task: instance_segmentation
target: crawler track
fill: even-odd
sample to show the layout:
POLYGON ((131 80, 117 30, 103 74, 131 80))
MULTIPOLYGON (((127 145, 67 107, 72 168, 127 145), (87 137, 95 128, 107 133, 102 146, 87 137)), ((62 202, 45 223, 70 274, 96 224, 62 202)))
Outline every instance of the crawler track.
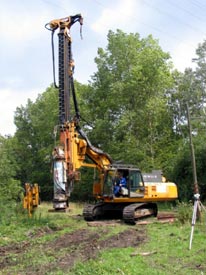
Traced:
POLYGON ((100 219, 102 216, 103 218, 104 213, 103 209, 104 203, 99 203, 97 204, 90 204, 84 207, 83 212, 83 216, 86 221, 92 221, 100 219))
POLYGON ((93 204, 85 206, 83 212, 84 219, 87 221, 93 221, 98 220, 104 218, 121 218, 123 219, 125 223, 132 224, 134 225, 138 219, 148 216, 154 215, 155 217, 157 214, 157 205, 154 203, 135 203, 127 205, 127 204, 116 203, 112 204, 105 203, 101 203, 93 204))
POLYGON ((131 204, 125 207, 123 211, 123 219, 125 223, 132 224, 134 225, 138 219, 152 215, 157 216, 157 205, 154 203, 133 203, 135 204, 131 204))

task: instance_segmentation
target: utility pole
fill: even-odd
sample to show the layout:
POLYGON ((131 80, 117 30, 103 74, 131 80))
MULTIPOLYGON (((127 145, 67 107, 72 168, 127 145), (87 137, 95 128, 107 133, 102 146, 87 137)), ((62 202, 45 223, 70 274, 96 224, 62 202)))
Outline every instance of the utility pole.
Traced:
POLYGON ((194 187, 194 191, 195 193, 199 193, 199 189, 198 187, 197 180, 196 163, 194 149, 193 143, 192 140, 192 134, 191 121, 189 109, 188 103, 186 103, 187 114, 188 122, 189 137, 190 143, 191 155, 192 163, 193 177, 194 187))
POLYGON ((194 204, 192 220, 192 224, 190 236, 189 250, 191 250, 192 245, 192 241, 194 232, 194 228, 196 221, 197 217, 200 221, 201 220, 200 207, 200 197, 198 185, 197 181, 196 162, 195 157, 194 148, 192 140, 192 132, 190 115, 188 103, 186 103, 187 115, 188 121, 188 125, 190 144, 191 151, 192 167, 193 173, 194 191, 194 204))

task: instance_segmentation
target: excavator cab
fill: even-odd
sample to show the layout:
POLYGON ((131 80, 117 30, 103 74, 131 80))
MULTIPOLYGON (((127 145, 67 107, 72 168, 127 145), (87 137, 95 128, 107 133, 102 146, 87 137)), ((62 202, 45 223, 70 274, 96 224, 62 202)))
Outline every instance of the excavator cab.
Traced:
POLYGON ((129 197, 127 198, 143 197, 144 195, 144 183, 142 175, 140 170, 136 168, 134 168, 119 166, 121 167, 117 167, 109 169, 105 172, 103 188, 103 197, 109 197, 116 198, 114 197, 123 198, 129 197), (122 185, 120 181, 121 176, 123 178, 125 183, 127 184, 122 185), (115 192, 115 189, 119 189, 119 192, 115 192))

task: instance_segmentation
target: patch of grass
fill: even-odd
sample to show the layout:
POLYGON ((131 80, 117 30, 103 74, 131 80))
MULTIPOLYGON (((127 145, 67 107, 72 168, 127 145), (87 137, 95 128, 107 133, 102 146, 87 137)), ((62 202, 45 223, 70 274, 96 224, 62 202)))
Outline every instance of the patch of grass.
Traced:
MULTIPOLYGON (((7 253, 1 258, 3 264, 0 269, 0 274, 17 274, 22 275, 32 271, 36 275, 88 275, 92 274, 97 275, 143 275, 171 275, 206 274, 206 265, 205 261, 206 251, 206 237, 205 212, 203 215, 202 223, 197 222, 195 226, 192 247, 189 251, 189 243, 191 230, 192 208, 190 208, 187 218, 188 222, 179 221, 171 224, 154 223, 146 225, 137 225, 134 227, 118 223, 114 226, 96 227, 88 227, 87 223, 78 215, 82 213, 82 205, 78 205, 74 204, 71 211, 67 213, 47 213, 51 206, 47 204, 42 204, 36 211, 33 217, 30 219, 24 216, 20 216, 12 223, 6 226, 0 224, 0 245, 7 249, 7 253), (96 251, 95 258, 82 262, 76 262, 75 266, 70 270, 58 264, 60 257, 62 261, 67 260, 75 253, 85 253, 84 249, 86 246, 78 242, 69 246, 59 246, 57 250, 54 246, 57 240, 59 241, 65 234, 79 231, 82 234, 93 233, 101 236, 99 240, 103 240, 117 235, 125 229, 136 228, 141 233, 147 235, 147 240, 139 244, 135 247, 117 248, 110 248, 103 250, 95 247, 96 251)), ((185 215, 188 206, 181 206, 176 209, 178 215, 185 215)))
POLYGON ((156 224, 148 226, 148 234, 150 237, 149 241, 143 249, 155 250, 158 252, 153 257, 147 258, 147 262, 149 266, 160 269, 160 270, 164 269, 167 274, 200 274, 199 265, 206 271, 205 258, 204 253, 200 254, 198 252, 201 246, 203 250, 206 243, 205 225, 198 223, 196 225, 194 235, 192 250, 189 250, 189 243, 191 228, 190 224, 180 226, 178 222, 177 224, 165 225, 156 225, 156 224))
POLYGON ((180 224, 187 224, 191 223, 191 219, 193 210, 193 206, 192 203, 191 203, 181 202, 183 203, 178 203, 177 206, 177 213, 178 213, 177 217, 180 224))
POLYGON ((104 251, 99 253, 97 259, 91 260, 85 263, 77 263, 75 267, 69 272, 64 274, 71 275, 86 275, 92 274, 99 275, 124 274, 131 275, 135 274, 162 275, 171 275, 176 274, 180 275, 197 274, 206 274, 206 268, 205 258, 206 252, 206 225, 205 212, 203 215, 201 223, 197 222, 195 226, 192 247, 189 251, 189 245, 191 229, 190 223, 192 218, 192 207, 185 204, 183 205, 179 205, 176 210, 178 214, 178 217, 184 217, 180 221, 170 224, 165 224, 155 223, 143 226, 147 232, 148 238, 147 242, 135 248, 117 248, 104 251), (148 256, 144 256, 145 252, 149 254, 148 256))
POLYGON ((88 275, 93 274, 97 275, 104 274, 102 275, 121 274, 125 274, 129 275, 138 274, 147 274, 146 271, 147 267, 141 257, 131 257, 130 255, 134 252, 134 248, 125 248, 119 249, 116 248, 114 249, 107 250, 99 254, 98 260, 91 260, 86 263, 79 263, 73 268, 71 272, 66 274, 84 275, 88 275))
MULTIPOLYGON (((38 232, 42 230, 42 233, 45 229, 45 233, 50 230, 55 232, 58 231, 62 231, 62 233, 69 232, 81 228, 84 224, 83 220, 77 219, 73 219, 72 216, 82 210, 77 206, 73 207, 72 212, 64 213, 61 212, 57 213, 51 213, 47 210, 52 209, 52 205, 47 203, 43 203, 36 209, 32 216, 33 217, 28 217, 27 212, 23 211, 18 213, 15 217, 15 219, 12 215, 12 222, 7 223, 0 223, 0 245, 7 245, 10 243, 15 243, 23 241, 30 240, 31 241, 34 236, 38 235, 38 232)), ((51 234, 46 236, 51 238, 51 234)))

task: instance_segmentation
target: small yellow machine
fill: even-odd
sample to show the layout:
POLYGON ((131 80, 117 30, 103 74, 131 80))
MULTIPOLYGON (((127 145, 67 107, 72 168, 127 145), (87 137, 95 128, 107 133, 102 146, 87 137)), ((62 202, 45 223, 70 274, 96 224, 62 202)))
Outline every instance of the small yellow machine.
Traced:
POLYGON ((33 184, 33 185, 29 183, 25 183, 25 195, 23 199, 23 208, 28 210, 28 213, 31 218, 33 212, 36 207, 38 207, 40 201, 39 192, 39 187, 37 183, 33 184))

